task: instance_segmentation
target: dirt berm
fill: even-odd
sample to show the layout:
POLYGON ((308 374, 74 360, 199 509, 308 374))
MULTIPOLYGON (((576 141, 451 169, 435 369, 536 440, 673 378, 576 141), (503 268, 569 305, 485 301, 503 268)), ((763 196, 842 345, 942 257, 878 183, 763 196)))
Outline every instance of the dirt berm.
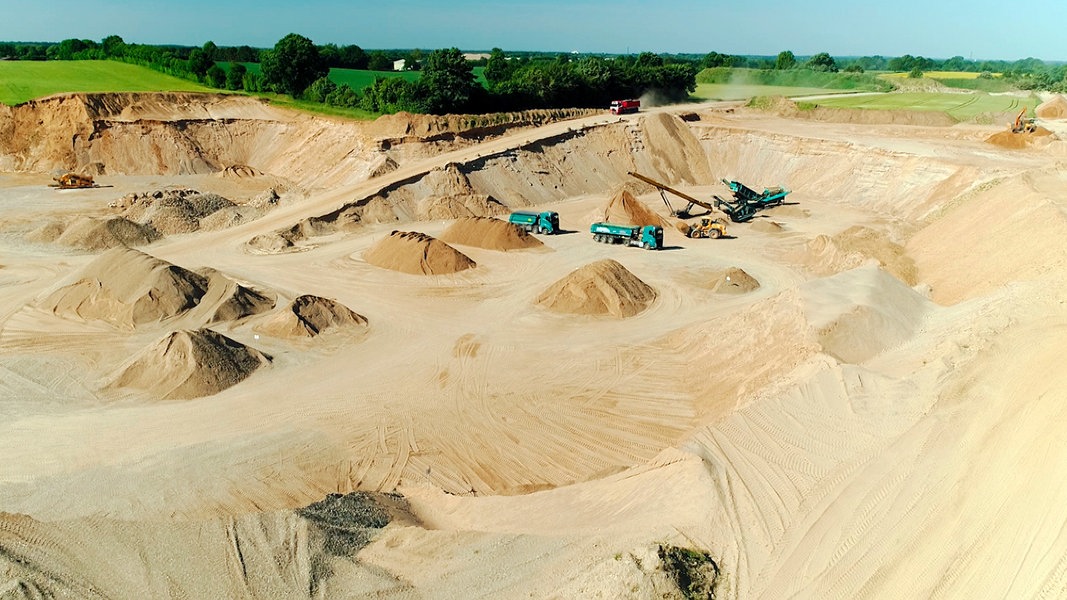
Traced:
POLYGON ((547 288, 536 300, 537 304, 555 312, 586 315, 608 315, 620 318, 631 317, 647 309, 657 297, 657 292, 615 260, 607 259, 589 264, 574 271, 547 288))
POLYGON ((431 236, 417 232, 392 231, 390 235, 382 239, 364 252, 363 257, 368 263, 384 268, 417 275, 437 275, 454 273, 477 266, 475 261, 445 243, 431 236))
POLYGON ((261 367, 270 363, 271 358, 257 350, 209 329, 183 330, 172 332, 142 352, 122 368, 109 386, 113 388, 130 388, 142 390, 162 399, 186 399, 212 395, 237 384, 261 367))

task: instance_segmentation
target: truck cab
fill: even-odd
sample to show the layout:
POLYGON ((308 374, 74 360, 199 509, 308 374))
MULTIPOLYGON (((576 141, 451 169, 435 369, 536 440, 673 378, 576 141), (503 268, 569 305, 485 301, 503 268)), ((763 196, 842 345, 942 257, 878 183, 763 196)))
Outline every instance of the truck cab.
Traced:
POLYGON ((640 230, 640 246, 652 250, 658 250, 663 248, 663 231, 662 227, 656 226, 643 226, 640 230))
POLYGON ((554 235, 560 233, 559 217, 558 213, 553 211, 536 212, 528 211, 515 211, 509 215, 508 221, 519 226, 531 233, 538 233, 554 235))
POLYGON ((611 102, 609 109, 612 114, 620 114, 635 113, 639 111, 640 105, 640 100, 634 99, 628 99, 626 100, 615 100, 611 102))

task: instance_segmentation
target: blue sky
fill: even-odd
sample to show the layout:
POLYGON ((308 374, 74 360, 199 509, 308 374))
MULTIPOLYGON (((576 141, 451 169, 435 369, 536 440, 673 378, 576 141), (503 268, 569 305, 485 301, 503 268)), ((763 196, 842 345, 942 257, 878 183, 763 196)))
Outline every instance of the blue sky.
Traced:
POLYGON ((724 1, 666 0, 659 2, 588 0, 499 1, 473 0, 379 0, 372 2, 333 0, 169 0, 0 0, 0 40, 53 41, 74 37, 98 40, 114 32, 129 42, 199 45, 210 39, 217 44, 268 47, 290 32, 302 33, 317 43, 357 44, 364 48, 442 48, 568 51, 621 53, 644 51, 682 53, 774 54, 786 48, 801 56, 825 51, 835 55, 919 55, 943 59, 956 55, 978 59, 1017 59, 1031 56, 1048 60, 1067 60, 1067 1, 1037 0, 1020 5, 990 0, 897 0, 890 2, 855 0, 740 0, 724 1))

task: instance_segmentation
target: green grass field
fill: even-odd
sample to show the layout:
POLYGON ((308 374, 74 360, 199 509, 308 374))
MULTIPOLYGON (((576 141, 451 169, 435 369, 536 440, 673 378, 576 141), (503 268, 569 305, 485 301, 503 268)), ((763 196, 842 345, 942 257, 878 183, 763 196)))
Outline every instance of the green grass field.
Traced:
POLYGON ((766 85, 744 85, 717 83, 698 83, 696 91, 689 96, 694 101, 729 100, 739 100, 762 96, 772 96, 795 97, 852 92, 854 90, 841 90, 807 87, 772 86, 766 85))
POLYGON ((1009 113, 1016 112, 1025 106, 1031 111, 1041 102, 1036 96, 1021 97, 1005 95, 995 96, 984 93, 963 94, 949 93, 911 92, 856 96, 846 96, 818 100, 815 104, 828 107, 873 109, 942 111, 961 121, 967 121, 988 113, 1009 113))
POLYGON ((0 61, 0 103, 11 105, 22 103, 32 99, 65 92, 122 92, 145 91, 212 91, 211 89, 190 81, 162 74, 144 67, 111 61, 0 61))

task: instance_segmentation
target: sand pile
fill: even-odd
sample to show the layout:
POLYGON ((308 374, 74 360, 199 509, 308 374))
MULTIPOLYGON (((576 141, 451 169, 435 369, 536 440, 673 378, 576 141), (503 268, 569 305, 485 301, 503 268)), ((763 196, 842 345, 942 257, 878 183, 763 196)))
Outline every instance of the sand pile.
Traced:
POLYGON ((454 223, 440 236, 441 240, 450 244, 457 244, 502 251, 540 247, 543 247, 543 243, 524 229, 519 227, 512 223, 498 219, 485 217, 461 218, 454 223))
POLYGON ((917 272, 914 262, 902 246, 890 240, 884 233, 862 226, 853 226, 833 236, 820 235, 808 243, 805 261, 814 272, 821 275, 826 275, 855 268, 872 259, 887 271, 909 285, 915 285, 917 281, 917 272))
POLYGON ((618 262, 606 259, 581 267, 553 284, 536 298, 536 303, 556 312, 587 315, 610 315, 621 318, 633 316, 647 309, 656 298, 656 291, 634 275, 618 262))
POLYGON ((51 223, 29 234, 28 238, 35 241, 52 241, 68 247, 91 251, 100 251, 118 247, 147 245, 161 238, 152 227, 136 223, 124 217, 100 218, 80 217, 69 225, 58 222, 51 223))
POLYGON ((122 216, 133 221, 150 227, 161 234, 166 235, 194 232, 201 228, 201 220, 223 210, 234 211, 237 207, 235 203, 217 194, 203 193, 189 188, 180 188, 141 193, 130 194, 112 203, 112 207, 122 210, 122 216))
POLYGON ((1052 137, 1052 131, 1042 127, 1037 127, 1035 131, 1031 133, 1014 133, 1008 129, 994 134, 985 139, 986 142, 1003 148, 1012 149, 1022 149, 1035 144, 1051 141, 1052 137))
POLYGON ((785 230, 780 223, 773 221, 757 219, 750 223, 749 228, 752 230, 767 233, 781 233, 785 230))
POLYGON ((932 303, 896 278, 873 264, 825 278, 811 281, 800 287, 806 317, 824 351, 842 362, 858 364, 909 339, 917 331, 932 303))
POLYGON ((206 315, 206 323, 210 324, 223 321, 236 321, 243 318, 266 312, 274 308, 276 301, 275 297, 249 288, 234 281, 219 272, 212 269, 205 269, 200 272, 209 279, 208 291, 198 305, 210 311, 210 315, 206 315))
POLYGON ((491 196, 486 194, 473 194, 473 193, 430 197, 420 202, 416 211, 419 219, 430 220, 469 217, 485 217, 506 214, 508 211, 507 207, 491 196))
POLYGON ((624 188, 615 193, 604 208, 603 215, 603 220, 612 223, 634 225, 654 225, 669 228, 673 225, 636 198, 628 189, 624 188))
POLYGON ((230 387, 246 378, 257 369, 270 363, 271 358, 254 349, 209 329, 185 330, 172 332, 142 352, 123 368, 108 387, 140 389, 160 399, 184 399, 212 395, 230 387))
POLYGON ((1038 106, 1035 110, 1036 117, 1046 119, 1063 119, 1067 118, 1067 99, 1062 95, 1057 94, 1052 97, 1038 106))
POLYGON ((328 332, 349 329, 364 328, 368 323, 367 319, 335 300, 309 295, 304 295, 298 297, 277 315, 256 329, 265 333, 280 337, 313 337, 328 332))
POLYGON ((761 286, 758 281, 742 269, 735 267, 731 267, 717 274, 713 277, 711 287, 714 292, 734 294, 746 293, 757 289, 761 286))
POLYGON ((81 271, 79 280, 57 290, 41 302, 41 306, 59 316, 81 320, 101 320, 123 328, 134 328, 145 323, 161 321, 181 314, 197 306, 208 290, 209 281, 206 277, 132 249, 116 248, 104 253, 81 271))
POLYGON ((476 266, 475 261, 440 240, 418 232, 408 232, 394 231, 387 237, 382 239, 364 252, 363 257, 368 263, 384 268, 412 274, 433 275, 456 273, 476 266))
POLYGON ((665 113, 654 113, 646 116, 641 122, 648 145, 650 165, 656 179, 663 181, 683 181, 695 184, 714 179, 703 147, 689 126, 679 117, 665 113))

